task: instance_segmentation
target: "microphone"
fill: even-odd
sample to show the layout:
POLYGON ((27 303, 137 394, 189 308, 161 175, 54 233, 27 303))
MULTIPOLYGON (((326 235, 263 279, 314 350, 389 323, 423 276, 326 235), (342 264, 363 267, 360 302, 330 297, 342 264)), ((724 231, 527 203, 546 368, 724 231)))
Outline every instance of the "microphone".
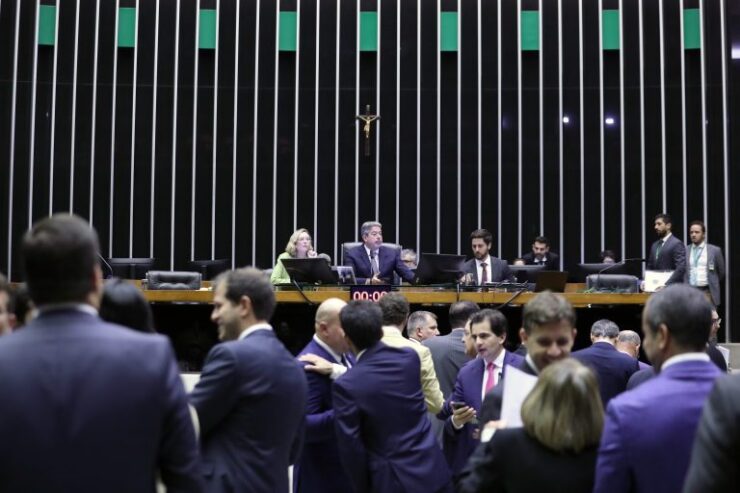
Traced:
POLYGON ((112 267, 100 253, 96 252, 96 254, 101 263, 107 268, 108 273, 109 274, 103 277, 106 279, 110 278, 114 276, 114 273, 112 267))
POLYGON ((644 262, 647 260, 644 258, 628 258, 621 261, 611 264, 604 268, 600 270, 596 275, 596 285, 600 287, 600 276, 602 273, 607 271, 618 266, 622 266, 629 262, 644 262))

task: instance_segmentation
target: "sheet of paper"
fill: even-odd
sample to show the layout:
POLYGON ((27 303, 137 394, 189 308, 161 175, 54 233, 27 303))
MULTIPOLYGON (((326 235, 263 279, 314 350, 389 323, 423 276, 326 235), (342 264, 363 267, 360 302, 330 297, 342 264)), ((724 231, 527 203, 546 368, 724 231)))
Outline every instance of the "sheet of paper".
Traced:
POLYGON ((506 421, 508 427, 522 427, 520 411, 524 400, 534 387, 537 381, 537 377, 523 372, 511 366, 507 366, 503 392, 501 415, 501 419, 506 421))

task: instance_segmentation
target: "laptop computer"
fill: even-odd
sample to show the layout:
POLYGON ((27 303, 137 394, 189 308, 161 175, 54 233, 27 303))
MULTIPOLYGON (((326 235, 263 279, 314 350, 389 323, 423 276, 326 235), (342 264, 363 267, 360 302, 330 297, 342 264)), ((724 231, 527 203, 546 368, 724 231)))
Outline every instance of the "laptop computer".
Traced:
POLYGON ((542 271, 537 274, 535 288, 535 292, 541 292, 547 290, 554 292, 559 292, 561 293, 565 291, 565 287, 568 279, 568 272, 560 271, 542 271))

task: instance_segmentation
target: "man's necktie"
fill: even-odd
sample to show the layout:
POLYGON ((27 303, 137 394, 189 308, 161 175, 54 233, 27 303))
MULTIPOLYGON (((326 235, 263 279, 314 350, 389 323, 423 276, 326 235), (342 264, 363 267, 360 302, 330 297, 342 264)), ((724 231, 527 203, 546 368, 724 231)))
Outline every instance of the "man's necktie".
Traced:
POLYGON ((659 257, 662 247, 664 243, 664 240, 660 240, 656 248, 656 252, 655 256, 656 262, 659 258, 659 257))
POLYGON ((347 357, 343 354, 341 356, 341 361, 340 361, 342 365, 348 368, 351 368, 352 366, 349 361, 347 357))
POLYGON ((373 276, 375 276, 379 274, 379 268, 377 258, 377 252, 373 251, 370 252, 371 262, 371 268, 373 276))
POLYGON ((482 269, 481 280, 480 284, 482 285, 487 283, 488 282, 487 263, 483 262, 480 264, 482 269))
POLYGON ((489 362, 486 367, 487 374, 486 387, 486 394, 496 385, 496 367, 494 362, 489 362))

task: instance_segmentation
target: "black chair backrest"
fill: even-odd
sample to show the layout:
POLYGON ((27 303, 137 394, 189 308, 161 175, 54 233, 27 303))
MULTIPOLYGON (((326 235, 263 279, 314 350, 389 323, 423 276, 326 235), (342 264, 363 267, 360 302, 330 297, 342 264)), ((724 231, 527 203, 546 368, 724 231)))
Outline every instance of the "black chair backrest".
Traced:
POLYGON ((155 260, 154 258, 110 258, 106 260, 110 266, 112 271, 111 275, 117 277, 128 279, 143 279, 146 275, 147 272, 153 268, 155 260))
POLYGON ((146 276, 147 282, 147 289, 152 290, 197 290, 201 288, 201 274, 198 272, 176 271, 149 271, 146 276))
POLYGON ((637 277, 631 275, 617 274, 592 274, 586 277, 586 284, 588 289, 601 290, 625 293, 639 293, 639 282, 637 277))

